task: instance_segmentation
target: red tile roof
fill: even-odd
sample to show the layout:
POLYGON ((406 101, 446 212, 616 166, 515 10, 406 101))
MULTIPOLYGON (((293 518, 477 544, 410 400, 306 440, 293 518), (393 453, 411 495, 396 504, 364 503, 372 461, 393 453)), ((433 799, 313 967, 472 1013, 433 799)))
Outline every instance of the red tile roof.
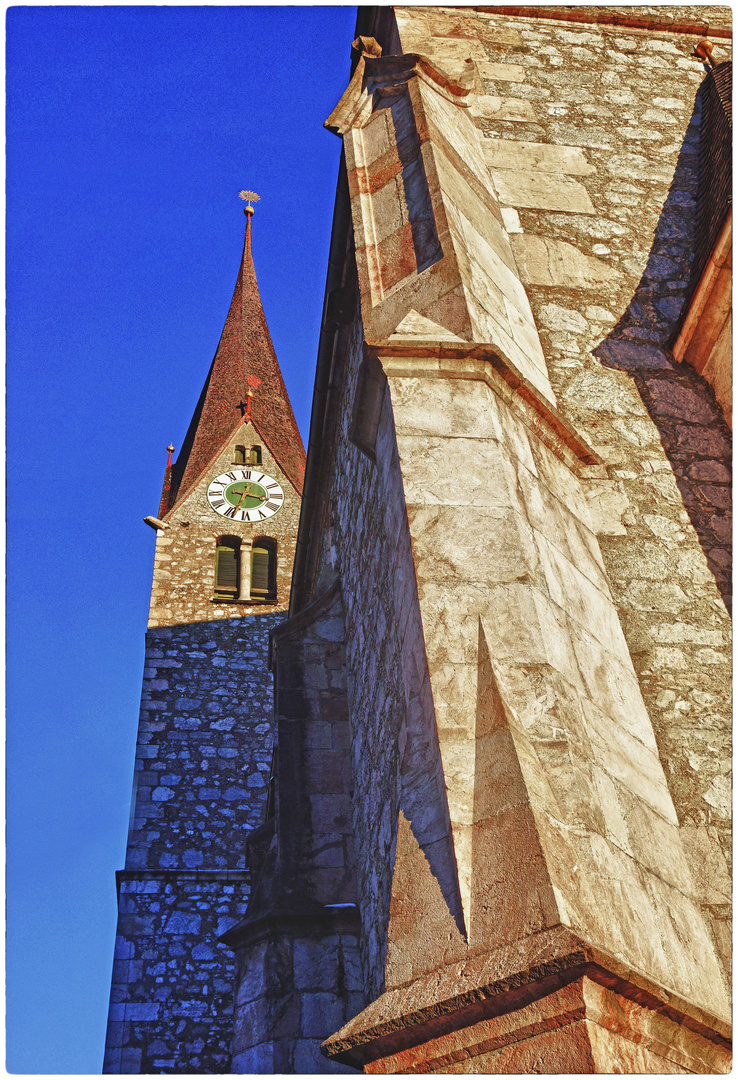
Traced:
POLYGON ((165 479, 160 516, 170 512, 198 481, 243 423, 248 392, 252 391, 251 418, 263 441, 298 492, 302 493, 305 465, 305 453, 268 329, 258 289, 251 249, 251 219, 248 213, 243 256, 231 304, 222 335, 206 381, 177 460, 165 479))

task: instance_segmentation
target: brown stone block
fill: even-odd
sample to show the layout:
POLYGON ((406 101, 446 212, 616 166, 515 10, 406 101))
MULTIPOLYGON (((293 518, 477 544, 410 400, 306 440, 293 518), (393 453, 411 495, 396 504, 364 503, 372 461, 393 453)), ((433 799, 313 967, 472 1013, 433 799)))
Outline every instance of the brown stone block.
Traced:
POLYGON ((460 46, 464 45, 468 48, 469 43, 463 39, 480 40, 489 48, 513 48, 522 44, 519 31, 511 27, 491 23, 480 18, 463 16, 452 10, 441 11, 431 8, 427 17, 429 28, 434 37, 434 43, 440 48, 447 47, 449 41, 457 41, 460 46))
POLYGON ((477 738, 473 777, 473 784, 468 785, 473 795, 474 822, 478 825, 497 815, 528 804, 530 797, 521 768, 516 743, 503 718, 502 725, 497 730, 477 738))
POLYGON ((617 282, 622 276, 620 271, 602 259, 588 255, 569 242, 531 234, 514 235, 510 238, 522 279, 526 284, 573 289, 581 288, 594 289, 617 282))
POLYGON ((474 876, 472 882, 470 938, 472 942, 496 946, 536 933, 559 922, 558 912, 551 900, 549 873, 541 847, 537 829, 529 805, 519 805, 475 824, 473 836, 473 858, 474 876))
POLYGON ((567 555, 536 530, 534 536, 550 597, 569 616, 585 627, 604 647, 615 655, 627 655, 627 648, 621 625, 604 576, 600 574, 600 582, 607 591, 603 592, 590 578, 584 575, 567 555))
POLYGON ((474 116, 484 120, 531 123, 536 123, 536 114, 530 102, 524 99, 501 97, 493 95, 479 95, 472 104, 471 110, 474 116))
POLYGON ((530 531, 522 518, 513 511, 502 508, 467 506, 463 508, 436 506, 407 508, 416 570, 419 580, 441 580, 449 576, 458 581, 473 581, 486 584, 534 579, 537 559, 530 531))
POLYGON ((587 733, 593 754, 593 760, 615 780, 653 808, 663 819, 676 825, 677 819, 665 779, 662 765, 656 751, 648 747, 590 701, 584 699, 582 703, 587 733))
MULTIPOLYGON (((539 477, 554 496, 591 531, 591 521, 587 502, 579 477, 550 447, 540 440, 531 440, 530 453, 536 464, 532 472, 539 477)), ((596 541, 592 541, 598 558, 601 558, 596 541)))
POLYGON ((503 443, 511 454, 521 462, 533 475, 537 475, 537 468, 533 452, 533 448, 538 442, 529 429, 510 407, 500 402, 499 412, 500 422, 503 433, 503 443))
MULTIPOLYGON (((584 691, 584 683, 580 672, 565 613, 539 590, 521 583, 496 586, 491 590, 490 601, 483 615, 483 622, 490 651, 498 666, 499 678, 504 686, 511 664, 532 665, 548 665, 563 676, 567 683, 578 691, 584 691), (501 606, 507 603, 506 610, 501 606)), ((513 680, 518 677, 512 672, 513 680)))
POLYGON ((663 926, 656 912, 638 863, 597 833, 576 836, 573 830, 567 830, 548 814, 537 813, 536 818, 561 913, 562 923, 588 941, 641 972, 646 972, 661 984, 676 989, 677 985, 668 968, 662 940, 663 926))
POLYGON ((447 1068, 450 1073, 484 1072, 510 1074, 534 1074, 542 1072, 548 1074, 567 1074, 592 1073, 596 1071, 589 1035, 589 1023, 585 1020, 576 1020, 567 1024, 564 1017, 557 1019, 560 1025, 553 1031, 545 1031, 525 1037, 527 1033, 521 1032, 521 1037, 512 1044, 498 1049, 477 1054, 464 1061, 447 1068))
POLYGON ((646 882, 663 925, 663 945, 666 956, 667 971, 663 978, 664 985, 671 986, 686 998, 724 1020, 729 1020, 731 1015, 730 1000, 723 971, 717 957, 704 917, 694 901, 652 874, 647 876, 646 882))
POLYGON ((401 466, 405 479, 405 501, 408 506, 436 505, 475 506, 517 506, 515 472, 500 444, 492 440, 458 438, 454 442, 454 454, 449 456, 447 439, 407 436, 398 433, 397 442, 401 466))
POLYGON ((595 214, 595 209, 584 186, 578 182, 567 177, 541 174, 531 170, 491 169, 492 178, 500 200, 503 204, 518 207, 587 214, 595 214))
MULTIPOLYGON (((367 238, 375 247, 380 263, 383 285, 387 289, 387 274, 393 270, 381 253, 382 243, 402 230, 408 222, 408 209, 403 185, 398 176, 387 183, 375 189, 370 200, 362 199, 362 205, 370 210, 370 216, 367 221, 367 238)), ((409 249, 413 254, 412 232, 409 233, 409 249)), ((408 237, 404 234, 401 243, 406 243, 408 237)), ((386 249, 393 252, 398 249, 386 249)))
MULTIPOLYGON (((432 870, 430 857, 434 863, 439 856, 453 862, 453 848, 448 837, 438 844, 420 846, 410 821, 401 813, 398 825, 397 842, 390 907, 385 982, 388 987, 402 984, 463 955, 464 943, 457 920, 449 909, 437 876, 432 870)), ((457 896, 457 912, 461 911, 457 896)))
MULTIPOLYGON (((624 649, 617 653, 607 648, 583 626, 577 622, 569 620, 571 640, 590 700, 596 709, 609 716, 625 731, 637 739, 654 755, 657 751, 652 726, 641 695, 639 686, 628 652, 624 649)), ((597 717, 593 716, 592 723, 597 725, 597 717)))
POLYGON ((445 1022, 447 1034, 432 1035, 369 1061, 363 1067, 370 1073, 419 1072, 533 1074, 724 1072, 729 1068, 730 1055, 719 1039, 712 1042, 707 1031, 701 1034, 655 1007, 642 1004, 626 994, 633 988, 623 985, 624 993, 610 989, 586 975, 558 989, 554 989, 526 1004, 485 1020, 464 1024, 461 1012, 456 1027, 451 1016, 445 1022))
POLYGON ((492 389, 481 380, 454 379, 441 379, 426 377, 390 377, 389 382, 394 421, 398 439, 417 437, 442 439, 449 436, 456 438, 486 440, 499 439, 503 433, 499 415, 502 404, 492 389))
POLYGON ((387 110, 380 110, 361 130, 361 136, 360 143, 356 144, 355 149, 361 149, 361 164, 366 171, 379 162, 386 162, 393 160, 400 164, 389 114, 387 110))
POLYGON ((611 597, 609 581, 603 565, 599 544, 592 530, 587 523, 589 517, 581 489, 572 500, 574 509, 558 495, 554 494, 543 479, 535 476, 520 463, 516 463, 516 484, 524 513, 532 527, 542 534, 606 597, 611 597))
MULTIPOLYGON (((685 1025, 678 1023, 657 1010, 647 1008, 632 998, 616 992, 594 979, 584 977, 581 985, 587 1013, 596 1027, 591 1033, 592 1043, 600 1065, 605 1066, 608 1060, 616 1061, 608 1051, 608 1033, 630 1043, 630 1047, 620 1045, 619 1050, 635 1063, 639 1051, 662 1058, 671 1067, 653 1068, 657 1063, 646 1058, 641 1060, 650 1067, 639 1071, 675 1071, 722 1072, 730 1059, 725 1047, 710 1041, 685 1025), (682 1066, 677 1071, 673 1066, 682 1066)), ((619 1046, 614 1039, 610 1045, 619 1046)))
POLYGON ((377 256, 383 294, 390 290, 406 277, 417 272, 416 254, 413 244, 412 224, 408 222, 380 242, 377 247, 377 256))
POLYGON ((505 169, 522 169, 547 173, 577 175, 588 175, 596 172, 595 166, 588 162, 584 153, 579 147, 544 143, 527 142, 507 139, 494 139, 484 138, 482 144, 486 163, 490 168, 505 169))
POLYGON ((694 886, 691 873, 683 849, 680 829, 672 821, 667 821, 647 804, 622 785, 618 784, 618 798, 622 807, 628 833, 629 849, 635 859, 646 868, 686 895, 692 894, 694 886))
POLYGON ((475 63, 477 70, 482 78, 494 81, 513 82, 519 83, 525 81, 526 76, 524 67, 520 64, 508 63, 497 63, 478 59, 475 63))
POLYGON ((705 904, 722 904, 731 902, 732 886, 730 872, 720 844, 718 830, 713 827, 682 824, 680 828, 680 839, 692 874, 693 888, 692 894, 698 902, 705 904))

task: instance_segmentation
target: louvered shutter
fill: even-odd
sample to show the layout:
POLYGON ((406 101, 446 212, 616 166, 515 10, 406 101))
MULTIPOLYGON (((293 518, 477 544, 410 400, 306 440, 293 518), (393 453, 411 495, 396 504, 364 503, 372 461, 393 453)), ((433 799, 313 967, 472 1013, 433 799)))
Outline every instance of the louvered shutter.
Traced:
POLYGON ((270 592, 270 553, 269 549, 254 547, 252 551, 251 570, 251 596, 267 596, 270 592))
POLYGON ((238 564, 237 550, 231 546, 220 545, 217 550, 216 579, 216 591, 234 594, 237 592, 238 564))

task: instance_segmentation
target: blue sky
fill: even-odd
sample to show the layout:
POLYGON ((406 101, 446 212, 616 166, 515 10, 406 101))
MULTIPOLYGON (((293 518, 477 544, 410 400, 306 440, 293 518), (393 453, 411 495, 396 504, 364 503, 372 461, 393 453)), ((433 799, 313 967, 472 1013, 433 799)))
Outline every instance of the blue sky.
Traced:
POLYGON ((115 870, 123 865, 155 534, 141 520, 157 511, 168 442, 180 446, 225 321, 240 259, 244 219, 237 192, 246 186, 262 195, 254 220, 253 251, 262 299, 296 417, 306 443, 340 142, 321 127, 346 86, 356 9, 325 7, 33 7, 7 10, 8 560, 8 928, 7 1069, 23 1073, 96 1073, 101 1067, 115 925, 115 870))

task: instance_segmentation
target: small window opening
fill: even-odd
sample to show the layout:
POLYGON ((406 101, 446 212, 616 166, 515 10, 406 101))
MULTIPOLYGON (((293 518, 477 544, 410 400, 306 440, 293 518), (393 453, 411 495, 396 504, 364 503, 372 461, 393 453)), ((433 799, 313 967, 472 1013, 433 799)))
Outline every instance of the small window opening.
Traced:
POLYGON ((261 538, 254 541, 251 554, 251 571, 250 594, 251 599, 258 599, 267 600, 276 598, 276 543, 268 538, 261 538))
POLYGON ((250 447, 249 456, 249 464, 262 464, 262 460, 261 445, 254 445, 250 447))
POLYGON ((234 458, 234 464, 239 465, 246 464, 246 450, 244 446, 239 445, 235 447, 234 458))
POLYGON ((238 596, 239 586, 239 556, 240 541, 236 538, 226 537, 219 539, 216 554, 215 597, 221 599, 234 599, 238 596))

